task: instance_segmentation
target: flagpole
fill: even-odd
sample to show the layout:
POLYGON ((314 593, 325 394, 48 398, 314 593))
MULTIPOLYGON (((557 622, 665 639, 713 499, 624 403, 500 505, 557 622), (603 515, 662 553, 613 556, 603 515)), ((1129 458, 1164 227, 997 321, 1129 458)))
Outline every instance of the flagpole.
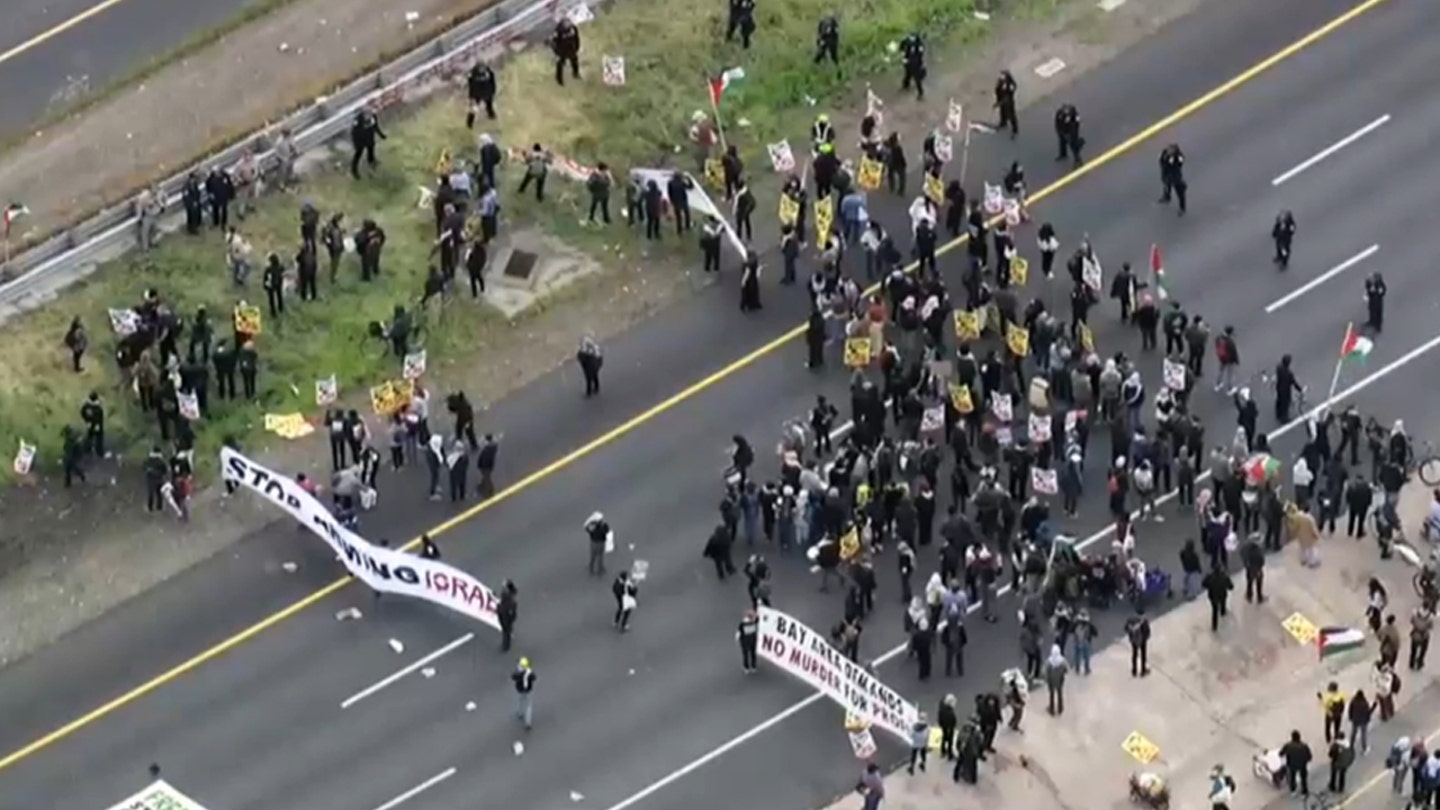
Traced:
POLYGON ((712 85, 708 81, 706 89, 712 104, 712 109, 718 134, 722 147, 722 152, 728 151, 728 146, 718 106, 718 101, 712 85))
POLYGON ((1353 322, 1349 322, 1345 334, 1345 338, 1342 342, 1342 350, 1338 357, 1330 386, 1326 400, 1328 402, 1333 399, 1339 380, 1344 359, 1344 350, 1346 343, 1352 333, 1353 326, 1353 322))

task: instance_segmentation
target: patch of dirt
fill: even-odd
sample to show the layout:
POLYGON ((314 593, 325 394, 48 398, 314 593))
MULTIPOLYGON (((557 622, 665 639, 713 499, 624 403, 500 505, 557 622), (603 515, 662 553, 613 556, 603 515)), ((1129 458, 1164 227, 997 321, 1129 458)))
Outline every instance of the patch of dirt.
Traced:
MULTIPOLYGON (((96 188, 124 189, 125 179, 181 160, 190 153, 176 146, 191 125, 213 134, 254 124, 239 112, 263 108, 263 90, 244 91, 250 82, 276 88, 305 72, 298 60, 311 57, 320 65, 342 62, 361 31, 372 33, 375 53, 393 29, 377 0, 304 0, 281 15, 240 31, 173 71, 91 113, 93 121, 71 123, 56 144, 37 143, 0 158, 0 186, 23 182, 38 193, 14 195, 30 204, 39 222, 54 222, 71 202, 94 194, 96 188), (111 148, 119 134, 145 120, 168 123, 139 144, 163 137, 172 149, 131 146, 120 161, 111 148), (242 65, 246 79, 219 93, 213 82, 242 65), (272 55, 277 42, 289 40, 293 49, 303 42, 305 54, 278 60, 272 55), (344 39, 325 33, 343 25, 356 25, 344 39), (328 14, 328 25, 317 31, 316 20, 328 14), (33 148, 26 167, 18 155, 33 148), (213 76, 209 85, 188 75, 213 76), (42 190, 40 177, 54 188, 42 190)), ((222 502, 217 491, 202 492, 195 501, 192 524, 181 529, 170 516, 152 519, 134 505, 141 488, 135 469, 122 467, 71 493, 41 487, 0 492, 0 559, 5 561, 0 589, 0 664, 17 658, 222 549, 275 517, 236 499, 222 502)), ((970 51, 963 66, 932 78, 929 109, 888 93, 888 122, 917 144, 935 120, 937 104, 952 96, 972 109, 988 109, 995 71, 1008 66, 1022 82, 1022 100, 1030 105, 1206 0, 1134 0, 1097 22, 1089 0, 1072 0, 1053 19, 1002 23, 987 43, 970 51), (1051 80, 1038 79, 1032 68, 1054 56, 1063 59, 1069 67, 1051 80)), ((604 340, 700 286, 689 274, 657 266, 642 269, 632 264, 583 280, 516 326, 516 339, 490 354, 485 364, 462 364, 439 370, 434 388, 456 387, 493 402, 569 359, 581 334, 593 330, 604 340)), ((262 457, 278 469, 323 471, 328 463, 322 436, 274 447, 262 457)), ((414 0, 405 7, 422 11, 427 20, 449 8, 477 5, 475 0, 414 0)), ((834 116, 841 132, 857 131, 860 109, 834 116)), ((759 243, 773 243, 774 225, 761 217, 759 243)))

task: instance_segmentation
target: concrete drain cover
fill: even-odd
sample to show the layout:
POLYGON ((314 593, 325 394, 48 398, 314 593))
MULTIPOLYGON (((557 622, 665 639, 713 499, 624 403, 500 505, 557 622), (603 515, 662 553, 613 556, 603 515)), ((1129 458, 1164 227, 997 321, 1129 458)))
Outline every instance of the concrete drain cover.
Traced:
POLYGON ((512 251, 502 273, 508 279, 526 282, 530 281, 534 273, 538 259, 538 254, 517 249, 512 251))

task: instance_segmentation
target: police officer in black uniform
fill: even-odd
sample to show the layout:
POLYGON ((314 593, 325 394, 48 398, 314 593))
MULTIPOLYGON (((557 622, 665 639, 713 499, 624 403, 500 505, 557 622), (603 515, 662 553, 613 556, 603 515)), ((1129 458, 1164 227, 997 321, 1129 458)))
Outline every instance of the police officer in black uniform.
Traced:
POLYGON ((370 109, 365 108, 356 113, 351 129, 353 153, 351 164, 351 172, 354 179, 359 179, 359 167, 362 155, 373 171, 377 163, 375 155, 376 138, 387 139, 386 135, 380 127, 377 116, 370 109))
POLYGON ((567 17, 563 17, 557 24, 551 39, 551 47, 555 57, 555 78, 558 85, 564 86, 564 67, 567 63, 571 66, 572 78, 579 80, 578 56, 581 46, 580 34, 576 25, 567 17))
POLYGON ((756 27, 754 16, 755 5, 754 0, 729 0, 726 42, 731 41, 738 30, 742 43, 742 47, 748 50, 751 44, 751 39, 756 27))
POLYGON ((466 117, 466 129, 473 128, 478 110, 483 106, 489 119, 494 120, 496 116, 493 104, 497 87, 496 77, 492 69, 485 62, 477 62, 470 70, 467 81, 467 87, 470 107, 466 117))
POLYGON ((1282 270, 1288 267, 1293 239, 1296 229, 1296 223, 1292 212, 1287 209, 1278 214, 1272 229, 1272 238, 1275 244, 1275 255, 1273 260, 1282 270))
POLYGON ((1164 148, 1160 154, 1159 161, 1163 190, 1158 202, 1168 204, 1173 193, 1177 201, 1179 214, 1183 216, 1186 211, 1188 186, 1183 175, 1185 158, 1179 146, 1172 143, 1164 148))
POLYGON ((838 69, 838 52, 839 30, 838 21, 834 15, 828 15, 819 22, 817 32, 817 48, 813 64, 820 64, 827 56, 838 69))
POLYGON ((999 113, 999 121, 996 129, 1003 129, 1008 125, 1011 131, 1012 141, 1018 136, 1018 117, 1016 111, 1016 101, 1015 97, 1018 86, 1010 71, 1004 70, 1000 74, 995 87, 995 100, 994 105, 999 113))
POLYGON ((1365 293, 1368 315, 1367 326, 1378 332, 1383 331, 1384 299, 1388 291, 1387 285, 1378 271, 1371 274, 1365 281, 1365 293))
POLYGON ((902 90, 908 90, 913 82, 915 87, 918 100, 923 100, 924 96, 923 81, 926 75, 925 58, 925 45, 918 31, 909 34, 900 43, 899 48, 904 57, 904 77, 902 83, 902 90))
POLYGON ((1078 167, 1083 161, 1081 151, 1085 142, 1080 133, 1081 123, 1078 111, 1074 105, 1068 103, 1063 105, 1056 111, 1054 124, 1059 146, 1059 153, 1056 160, 1063 160, 1067 157, 1073 157, 1073 164, 1078 167))
POLYGON ((80 409, 80 416, 86 427, 84 447, 98 458, 106 458, 104 425, 105 417, 105 410, 97 392, 91 392, 88 398, 82 405, 80 409))

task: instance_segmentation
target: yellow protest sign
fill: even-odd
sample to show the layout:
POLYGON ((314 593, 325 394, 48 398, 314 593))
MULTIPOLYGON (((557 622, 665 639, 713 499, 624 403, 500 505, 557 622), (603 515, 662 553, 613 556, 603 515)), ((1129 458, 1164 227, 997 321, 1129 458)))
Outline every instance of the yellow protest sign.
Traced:
POLYGON ((262 314, 259 307, 251 305, 242 305, 234 307, 233 316, 234 330, 238 333, 250 335, 259 335, 262 331, 262 314))
POLYGON ((956 412, 962 415, 966 415, 974 412, 974 404, 968 385, 951 383, 948 387, 951 402, 956 412))
POLYGON ((450 173, 452 158, 449 147, 442 149, 436 161, 434 173, 437 175, 447 175, 450 173))
POLYGON ((965 341, 974 341, 980 339, 984 324, 983 310, 977 311, 956 310, 953 315, 955 333, 958 340, 965 341))
POLYGON ((1087 353, 1095 353, 1095 341, 1093 332, 1088 325, 1082 322, 1078 324, 1079 328, 1080 343, 1083 350, 1087 353))
POLYGON ((413 381, 406 379, 388 381, 378 386, 371 388, 370 392, 373 409, 375 413, 385 415, 393 415, 408 406, 413 396, 414 388, 413 381))
POLYGON ((1282 622, 1282 626, 1301 644, 1307 645, 1314 644, 1319 634, 1318 628, 1303 614, 1297 612, 1292 614, 1282 622))
POLYGON ((929 730, 929 736, 927 742, 927 748, 931 751, 939 751, 943 740, 943 733, 938 726, 931 726, 929 730))
POLYGON ((924 193, 934 204, 939 205, 943 203, 944 193, 944 189, 943 182, 940 177, 927 173, 924 182, 924 193))
POLYGON ((722 164, 720 160, 715 158, 708 158, 704 164, 704 175, 706 182, 716 189, 724 189, 724 172, 722 164))
POLYGON ((1022 286, 1026 285, 1028 278, 1029 265, 1027 260, 1022 257, 1016 256, 1011 260, 1011 280, 1013 285, 1022 286))
POLYGON ((778 214, 780 222, 785 225, 793 225, 798 221, 800 210, 798 202, 788 194, 781 193, 779 200, 779 210, 778 214))
POLYGON ((858 556, 860 552, 860 541, 858 528, 852 526, 841 538, 839 543, 841 559, 848 562, 858 556))
POLYGON ((858 165, 857 183, 862 189, 873 190, 879 188, 883 175, 883 164, 864 156, 858 165))
POLYGON ((1136 760, 1142 764, 1150 764, 1160 755, 1160 748, 1138 731, 1132 731, 1122 743, 1122 749, 1136 760))
POLYGON ((301 413, 282 414, 265 414, 264 419, 265 430, 287 439, 294 439, 306 436, 314 431, 314 427, 304 419, 301 413))
POLYGON ((1028 330, 1014 323, 1007 324, 1005 339, 1007 346, 1012 353, 1018 357, 1023 357, 1029 355, 1029 335, 1028 330))
POLYGON ((872 344, 869 337, 853 337, 847 339, 844 346, 844 364, 850 368, 861 368, 870 365, 872 344))
POLYGON ((815 201, 814 207, 815 215, 816 237, 818 244, 826 244, 833 229, 834 215, 834 203, 833 196, 828 195, 815 201))

